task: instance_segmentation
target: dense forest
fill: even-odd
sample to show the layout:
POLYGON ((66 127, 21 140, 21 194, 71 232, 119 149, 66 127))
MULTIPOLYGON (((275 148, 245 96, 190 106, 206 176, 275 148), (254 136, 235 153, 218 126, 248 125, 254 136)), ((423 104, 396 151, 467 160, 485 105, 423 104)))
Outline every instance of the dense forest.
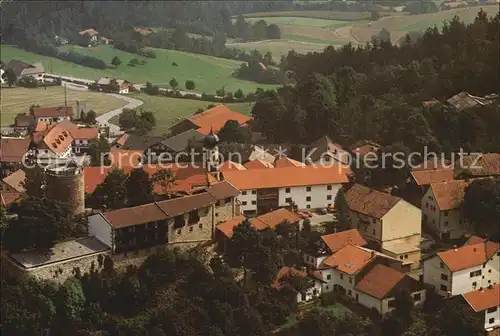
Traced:
POLYGON ((462 91, 481 96, 499 92, 499 14, 490 18, 481 10, 472 24, 466 25, 456 17, 444 26, 442 32, 435 28, 428 29, 420 39, 412 40, 409 36, 400 47, 384 41, 360 47, 347 45, 339 49, 327 47, 324 52, 301 55, 290 52, 283 65, 296 84, 261 94, 252 111, 257 127, 274 143, 309 143, 326 134, 344 146, 362 139, 372 140, 387 146, 397 145, 412 151, 422 152, 424 147, 440 152, 458 151, 461 147, 466 151, 500 152, 500 112, 497 103, 484 107, 468 109, 459 112, 439 105, 431 108, 423 108, 422 102, 435 98, 442 102, 462 91))

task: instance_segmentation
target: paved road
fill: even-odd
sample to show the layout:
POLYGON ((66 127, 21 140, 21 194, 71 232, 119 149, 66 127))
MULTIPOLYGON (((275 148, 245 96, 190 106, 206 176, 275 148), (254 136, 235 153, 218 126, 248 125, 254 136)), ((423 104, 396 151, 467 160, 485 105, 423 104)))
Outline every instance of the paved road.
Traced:
POLYGON ((119 99, 125 100, 129 103, 121 108, 110 111, 101 115, 96 118, 96 120, 99 124, 99 125, 104 127, 109 126, 110 128, 110 136, 116 134, 120 132, 120 128, 117 126, 109 122, 110 119, 122 113, 124 108, 134 109, 142 105, 143 101, 122 95, 109 93, 106 95, 112 96, 119 99))

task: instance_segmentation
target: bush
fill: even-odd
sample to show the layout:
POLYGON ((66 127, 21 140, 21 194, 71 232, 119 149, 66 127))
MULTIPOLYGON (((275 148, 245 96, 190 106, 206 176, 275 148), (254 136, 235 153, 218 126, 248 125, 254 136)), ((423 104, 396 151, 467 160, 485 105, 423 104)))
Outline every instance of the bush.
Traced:
POLYGON ((156 53, 154 51, 150 50, 141 49, 137 51, 137 54, 148 58, 156 58, 156 53))
POLYGON ((139 60, 135 58, 134 58, 130 60, 128 64, 130 66, 134 66, 139 65, 139 60))
POLYGON ((322 306, 327 306, 334 305, 337 301, 338 294, 337 293, 332 291, 332 292, 323 293, 320 297, 320 302, 322 306))
POLYGON ((39 86, 39 82, 32 76, 25 76, 18 80, 18 85, 27 88, 35 88, 39 86))

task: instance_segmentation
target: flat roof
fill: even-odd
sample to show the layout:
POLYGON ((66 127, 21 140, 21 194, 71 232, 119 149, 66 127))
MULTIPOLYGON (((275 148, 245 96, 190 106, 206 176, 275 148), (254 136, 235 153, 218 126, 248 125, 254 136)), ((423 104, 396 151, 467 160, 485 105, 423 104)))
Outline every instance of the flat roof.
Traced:
POLYGON ((93 237, 85 237, 56 244, 48 252, 43 252, 32 250, 10 254, 10 257, 21 266, 27 269, 34 268, 81 257, 109 250, 109 247, 93 237))
POLYGON ((403 253, 419 251, 420 249, 419 247, 414 245, 415 244, 403 243, 400 243, 396 244, 384 247, 382 249, 398 255, 403 253))

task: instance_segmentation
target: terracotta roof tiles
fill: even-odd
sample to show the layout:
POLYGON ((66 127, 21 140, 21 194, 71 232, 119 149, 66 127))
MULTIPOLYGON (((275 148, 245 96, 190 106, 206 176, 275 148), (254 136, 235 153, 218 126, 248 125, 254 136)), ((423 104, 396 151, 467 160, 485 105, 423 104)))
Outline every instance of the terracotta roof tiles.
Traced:
POLYGON ((164 220, 169 217, 154 203, 153 203, 143 205, 129 208, 125 208, 117 210, 105 212, 101 214, 107 221, 112 227, 116 229, 160 220, 164 220))
POLYGON ((1 141, 0 148, 0 162, 17 163, 22 161, 23 157, 28 151, 31 143, 31 139, 29 137, 25 138, 8 138, 2 137, 0 140, 1 141))
POLYGON ((213 197, 218 200, 221 200, 230 197, 235 197, 239 195, 239 190, 237 189, 228 182, 227 181, 223 181, 212 185, 206 189, 209 194, 213 197))
POLYGON ((246 168, 242 165, 239 163, 238 163, 231 161, 225 161, 220 165, 219 170, 221 172, 233 169, 236 170, 246 170, 246 168))
POLYGON ((217 201, 209 194, 207 193, 199 194, 181 197, 156 203, 160 209, 171 217, 173 217, 193 210, 198 209, 209 206, 217 201))
POLYGON ((363 246, 367 245, 367 242, 362 236, 357 229, 352 229, 344 231, 327 235, 323 235, 321 238, 327 247, 334 253, 348 245, 363 246))
POLYGON ((21 168, 13 173, 4 178, 3 181, 5 183, 13 189, 14 191, 19 192, 24 192, 24 188, 23 183, 26 177, 26 173, 21 168))
POLYGON ((273 168, 275 167, 272 164, 259 159, 255 159, 246 163, 243 165, 246 169, 247 170, 254 169, 273 168))
POLYGON ((353 245, 346 245, 334 254, 323 261, 323 264, 329 267, 333 267, 345 273, 350 274, 355 274, 367 265, 376 258, 377 254, 353 245))
POLYGON ((70 106, 62 106, 58 107, 37 107, 33 109, 33 115, 36 117, 59 117, 72 116, 73 114, 73 108, 70 106))
POLYGON ((276 159, 274 163, 274 167, 278 168, 289 167, 304 167, 305 165, 304 163, 297 161, 287 157, 281 157, 283 158, 276 159))
POLYGON ((472 180, 451 180, 451 181, 436 183, 431 183, 430 186, 436 200, 438 207, 441 211, 445 210, 449 210, 458 208, 462 205, 465 193, 466 188, 472 183, 472 180))
POLYGON ((455 177, 457 178, 463 176, 471 177, 500 176, 500 153, 484 153, 486 154, 472 155, 466 156, 460 159, 455 162, 455 177))
POLYGON ((216 230, 218 230, 223 233, 226 238, 231 238, 233 233, 234 229, 235 228, 241 224, 246 218, 245 216, 241 215, 237 216, 232 219, 222 223, 216 226, 216 230))
POLYGON ((475 244, 465 245, 459 248, 437 253, 437 255, 450 270, 450 271, 454 272, 483 264, 492 257, 497 252, 500 247, 500 243, 495 243, 491 241, 485 241, 475 244))
POLYGON ((57 154, 61 154, 65 152, 72 143, 73 142, 73 138, 69 132, 62 124, 58 123, 48 130, 48 131, 43 138, 43 142, 47 148, 57 154))
POLYGON ((386 297, 397 284, 405 278, 405 274, 399 271, 381 264, 377 264, 359 281, 355 288, 359 291, 378 299, 382 299, 386 297))
POLYGON ((284 208, 281 208, 274 211, 258 216, 257 219, 266 224, 269 228, 274 229, 278 226, 283 223, 294 224, 300 222, 300 217, 295 213, 288 210, 284 208))
POLYGON ((208 110, 191 116, 186 119, 190 121, 194 124, 199 127, 197 131, 204 135, 208 135, 211 129, 216 133, 224 126, 227 121, 231 120, 235 120, 241 125, 245 124, 252 119, 252 118, 237 112, 234 112, 224 105, 218 105, 208 110))
POLYGON ((496 284, 490 288, 486 288, 466 293, 462 295, 467 302, 473 309, 476 312, 480 312, 492 308, 500 306, 500 284, 496 284))
POLYGON ((355 184, 346 193, 347 202, 351 210, 360 213, 376 218, 380 219, 396 205, 401 199, 392 195, 363 186, 359 184, 355 184))

